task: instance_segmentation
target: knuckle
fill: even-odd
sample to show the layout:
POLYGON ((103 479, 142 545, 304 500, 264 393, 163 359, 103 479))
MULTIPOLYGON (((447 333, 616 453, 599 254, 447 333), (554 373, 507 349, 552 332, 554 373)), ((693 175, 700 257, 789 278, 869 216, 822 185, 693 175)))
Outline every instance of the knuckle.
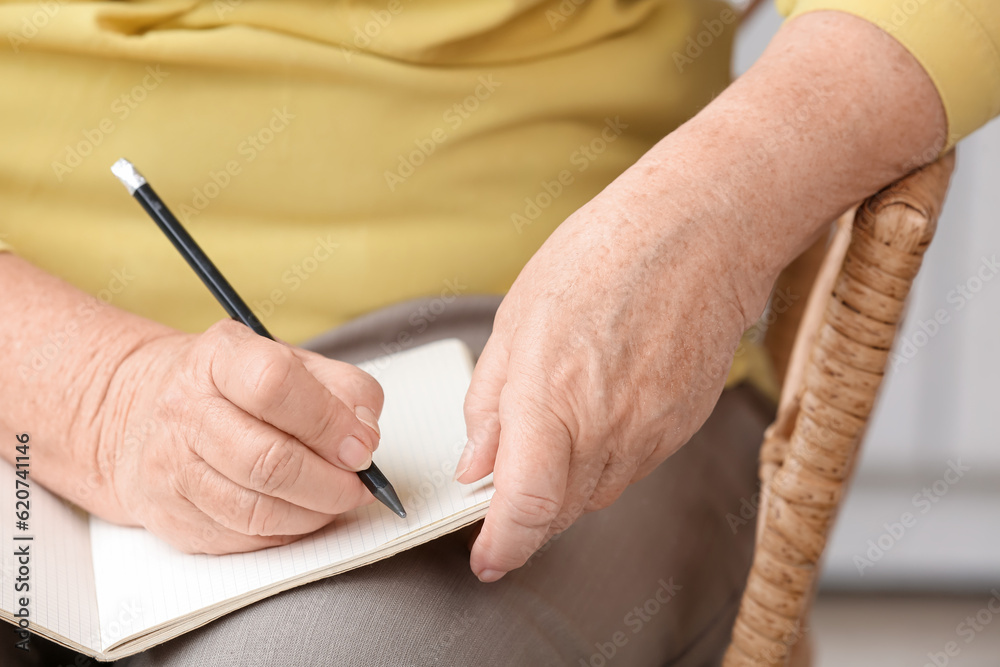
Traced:
POLYGON ((491 419, 495 421, 499 420, 500 416, 499 411, 499 401, 495 399, 491 401, 485 396, 481 394, 479 386, 473 385, 465 395, 465 403, 462 404, 462 409, 466 419, 474 419, 483 421, 491 419))
POLYGON ((331 514, 339 514, 349 510, 352 506, 351 499, 348 495, 347 489, 340 485, 333 485, 325 496, 322 511, 331 514))
POLYGON ((561 400, 548 391, 542 391, 535 387, 528 390, 524 388, 515 388, 508 384, 502 390, 497 412, 497 416, 501 424, 521 422, 530 424, 539 436, 568 445, 580 441, 578 429, 571 426, 576 420, 566 419, 563 415, 573 416, 574 411, 563 406, 561 400))
POLYGON ((473 384, 467 393, 463 406, 463 410, 466 418, 487 418, 491 413, 495 414, 497 410, 496 400, 492 401, 492 406, 488 397, 484 395, 481 385, 477 384, 473 384))
POLYGON ((185 451, 185 455, 180 462, 166 470, 168 487, 175 496, 188 498, 197 493, 204 487, 207 470, 198 458, 185 451))
POLYGON ((349 430, 354 419, 353 414, 348 419, 348 411, 344 410, 342 406, 338 404, 334 409, 323 410, 321 418, 300 434, 306 444, 311 445, 322 443, 334 443, 339 441, 343 434, 349 430))
POLYGON ((613 496, 604 494, 596 495, 589 500, 585 507, 585 512, 589 513, 604 509, 612 504, 617 496, 613 496))
POLYGON ((524 491, 515 491, 507 497, 508 513, 511 520, 516 524, 526 528, 535 529, 549 526, 556 518, 560 509, 560 502, 548 496, 534 494, 524 491))
POLYGON ((272 495, 287 489, 295 484, 302 470, 303 460, 302 453, 298 447, 292 446, 289 442, 278 441, 270 444, 257 458, 250 472, 248 481, 250 488, 263 494, 272 495))
POLYGON ((214 323, 202 334, 197 337, 188 359, 188 370, 193 372, 196 380, 206 380, 210 383, 216 383, 215 372, 217 369, 218 350, 232 347, 237 339, 237 331, 235 327, 242 326, 232 320, 226 319, 214 323))
POLYGON ((493 332, 490 337, 490 341, 496 340, 497 345, 503 345, 506 337, 504 334, 515 331, 517 323, 519 318, 516 306, 511 303, 508 299, 504 299, 498 308, 494 317, 493 332))
POLYGON ((247 364, 244 370, 244 381, 250 390, 250 394, 258 399, 261 404, 278 404, 287 396, 290 389, 289 381, 292 373, 292 366, 291 353, 284 349, 276 347, 272 353, 253 357, 247 364))
POLYGON ((384 390, 378 381, 373 377, 366 373, 361 373, 358 378, 357 383, 361 394, 368 396, 380 407, 384 404, 384 390))
POLYGON ((216 341, 219 339, 226 339, 242 332, 244 326, 232 319, 226 318, 213 323, 205 332, 204 337, 208 340, 216 341))
POLYGON ((258 536, 268 536, 273 534, 278 523, 273 500, 267 496, 259 493, 251 492, 253 495, 248 514, 244 534, 258 536))
POLYGON ((585 509, 586 512, 592 512, 600 510, 610 506, 621 496, 627 485, 627 480, 615 480, 597 488, 586 504, 585 509))

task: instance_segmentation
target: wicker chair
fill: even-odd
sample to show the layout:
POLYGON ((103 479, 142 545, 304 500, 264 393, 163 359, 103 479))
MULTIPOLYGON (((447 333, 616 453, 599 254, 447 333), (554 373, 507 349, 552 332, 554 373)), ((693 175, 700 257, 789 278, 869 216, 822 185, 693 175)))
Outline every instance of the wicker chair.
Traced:
POLYGON ((765 433, 760 459, 761 498, 754 559, 724 663, 725 667, 809 665, 808 612, 815 593, 821 556, 857 459, 860 443, 882 379, 907 296, 934 232, 954 163, 953 152, 880 191, 840 218, 830 242, 818 242, 784 272, 778 284, 798 294, 811 293, 803 308, 790 311, 767 332, 767 343, 784 380, 777 418, 765 433), (818 268, 815 258, 825 252, 825 258, 818 268), (793 347, 788 331, 796 331, 793 347))

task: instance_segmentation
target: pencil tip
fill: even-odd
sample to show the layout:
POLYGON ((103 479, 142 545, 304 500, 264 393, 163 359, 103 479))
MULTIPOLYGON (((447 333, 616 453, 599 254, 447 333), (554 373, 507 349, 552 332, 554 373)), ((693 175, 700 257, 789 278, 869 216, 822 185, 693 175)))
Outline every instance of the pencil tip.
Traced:
POLYGON ((401 518, 406 518, 407 514, 398 496, 391 485, 386 485, 375 494, 377 499, 401 518))

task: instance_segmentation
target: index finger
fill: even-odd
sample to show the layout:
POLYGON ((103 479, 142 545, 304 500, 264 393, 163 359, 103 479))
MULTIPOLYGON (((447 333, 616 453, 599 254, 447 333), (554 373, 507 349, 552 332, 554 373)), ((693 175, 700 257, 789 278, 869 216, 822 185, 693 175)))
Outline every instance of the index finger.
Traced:
POLYGON ((509 571, 523 565, 545 540, 551 525, 558 515, 564 500, 571 456, 571 443, 568 433, 559 420, 540 403, 517 396, 509 383, 500 394, 500 443, 494 470, 495 491, 482 529, 472 551, 470 564, 479 579, 484 582, 496 581, 509 571))
MULTIPOLYGON (((358 367, 348 363, 329 358, 313 351, 295 347, 291 347, 292 352, 300 359, 308 371, 334 395, 349 406, 364 406, 374 412, 372 419, 376 420, 381 413, 384 402, 384 392, 378 381, 368 373, 358 367)), ((376 421, 369 425, 378 430, 376 421)))
POLYGON ((220 337, 215 343, 210 362, 210 376, 219 393, 233 404, 251 415, 294 437, 333 464, 350 471, 364 470, 371 465, 371 452, 375 449, 378 439, 377 427, 369 426, 359 419, 358 406, 351 408, 338 398, 307 369, 302 361, 289 347, 259 336, 244 326, 233 323, 216 325, 211 331, 220 337))

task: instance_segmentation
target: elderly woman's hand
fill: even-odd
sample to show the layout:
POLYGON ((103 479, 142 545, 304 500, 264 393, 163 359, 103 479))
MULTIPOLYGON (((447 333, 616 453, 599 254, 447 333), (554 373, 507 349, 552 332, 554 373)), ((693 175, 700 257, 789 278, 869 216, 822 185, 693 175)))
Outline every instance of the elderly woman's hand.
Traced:
POLYGON ((521 272, 497 313, 493 333, 476 368, 465 407, 470 442, 458 466, 458 481, 471 482, 495 470, 496 494, 472 554, 472 568, 483 581, 491 581, 523 563, 546 539, 566 528, 583 513, 605 507, 688 440, 709 415, 720 394, 740 336, 763 304, 747 311, 734 281, 739 274, 727 259, 731 247, 715 236, 707 221, 645 214, 637 179, 625 176, 561 225, 521 272))
POLYGON ((837 215, 911 169, 934 159, 943 146, 948 124, 937 91, 921 65, 901 45, 864 20, 839 12, 814 12, 786 22, 755 66, 555 231, 518 277, 498 312, 493 333, 478 364, 465 407, 470 443, 459 464, 459 480, 469 483, 493 470, 497 491, 472 553, 471 567, 483 581, 492 581, 525 562, 547 537, 566 528, 582 512, 603 507, 688 440, 709 415, 719 395, 740 334, 761 313, 776 275, 837 215))
POLYGON ((109 483, 128 522, 143 526, 183 551, 216 554, 251 550, 290 542, 329 523, 338 514, 374 500, 354 472, 366 468, 378 443, 377 416, 382 406, 382 390, 374 379, 355 367, 257 336, 244 326, 227 319, 200 335, 177 334, 159 337, 137 348, 118 368, 100 412, 101 436, 96 466, 109 483))

